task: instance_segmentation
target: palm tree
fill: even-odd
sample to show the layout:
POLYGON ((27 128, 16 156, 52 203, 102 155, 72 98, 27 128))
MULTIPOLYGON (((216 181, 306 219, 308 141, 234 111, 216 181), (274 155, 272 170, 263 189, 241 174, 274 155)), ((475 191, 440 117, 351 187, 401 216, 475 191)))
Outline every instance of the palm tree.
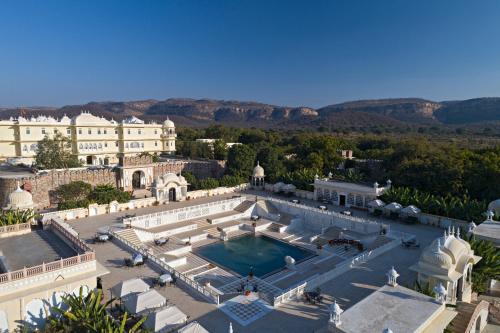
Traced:
POLYGON ((494 279, 500 279, 500 249, 496 248, 493 243, 488 241, 475 239, 471 236, 468 240, 472 250, 474 250, 474 254, 483 258, 474 266, 472 273, 472 287, 475 292, 482 293, 486 291, 489 280, 494 279))
POLYGON ((3 211, 0 215, 0 225, 4 226, 8 225, 12 225, 26 223, 31 222, 36 216, 36 215, 32 209, 27 209, 29 210, 9 210, 3 211))
MULTIPOLYGON (((49 317, 45 330, 48 332, 60 333, 59 332, 97 332, 124 333, 128 315, 125 311, 122 319, 119 323, 115 321, 113 317, 107 313, 107 309, 114 299, 112 299, 102 304, 102 290, 92 291, 86 296, 83 296, 83 288, 81 287, 78 295, 70 294, 63 297, 62 303, 65 307, 53 307, 50 311, 54 314, 49 317)), ((147 317, 143 317, 127 331, 131 333, 137 333, 146 331, 141 327, 147 317)))

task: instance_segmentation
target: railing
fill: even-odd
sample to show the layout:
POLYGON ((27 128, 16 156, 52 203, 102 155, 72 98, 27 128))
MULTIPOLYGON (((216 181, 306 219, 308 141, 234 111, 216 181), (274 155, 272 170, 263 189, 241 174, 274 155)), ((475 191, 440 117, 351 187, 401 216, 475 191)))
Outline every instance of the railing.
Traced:
POLYGON ((8 272, 0 275, 0 284, 15 281, 50 272, 78 265, 82 263, 90 262, 95 260, 95 252, 88 252, 70 258, 62 259, 48 263, 43 263, 40 265, 27 268, 27 267, 20 270, 8 272))
POLYGON ((301 282, 297 285, 288 289, 279 295, 275 296, 273 302, 273 306, 276 306, 294 297, 302 295, 306 288, 313 288, 331 280, 332 279, 346 272, 350 269, 361 264, 366 262, 370 259, 372 259, 394 247, 399 244, 399 240, 394 240, 390 242, 370 251, 365 251, 349 260, 340 264, 331 270, 321 274, 316 274, 301 282))
POLYGON ((131 243, 118 234, 112 231, 110 231, 115 238, 133 250, 148 258, 148 259, 156 264, 161 268, 165 270, 198 292, 211 301, 218 305, 219 303, 219 294, 207 288, 195 281, 191 279, 186 275, 178 271, 174 268, 155 256, 147 252, 146 248, 141 248, 131 243))
POLYGON ((240 196, 238 198, 234 198, 223 200, 192 206, 180 208, 172 210, 167 210, 155 213, 147 214, 129 218, 123 219, 123 224, 130 224, 134 222, 144 221, 142 220, 156 218, 164 216, 172 215, 183 212, 194 211, 198 209, 207 208, 205 207, 210 207, 222 204, 228 204, 232 202, 236 202, 240 203, 246 200, 240 196))
POLYGON ((474 311, 470 319, 467 327, 465 331, 464 330, 465 333, 474 332, 473 330, 475 327, 477 319, 481 314, 482 310, 483 312, 485 309, 487 314, 489 310, 489 304, 486 300, 481 300, 479 304, 475 307, 474 311))
POLYGON ((272 197, 269 196, 265 199, 267 200, 276 202, 299 208, 304 209, 311 211, 346 220, 368 224, 374 224, 381 225, 381 223, 373 220, 362 218, 346 215, 332 211, 328 211, 313 207, 302 204, 290 202, 272 197))
POLYGON ((85 252, 91 252, 92 250, 88 245, 79 238, 74 236, 73 234, 57 221, 53 219, 49 221, 52 228, 56 230, 64 237, 77 247, 80 251, 85 252))
POLYGON ((8 225, 4 226, 0 226, 0 233, 7 233, 21 231, 26 230, 31 228, 31 224, 29 223, 21 223, 23 224, 8 225))

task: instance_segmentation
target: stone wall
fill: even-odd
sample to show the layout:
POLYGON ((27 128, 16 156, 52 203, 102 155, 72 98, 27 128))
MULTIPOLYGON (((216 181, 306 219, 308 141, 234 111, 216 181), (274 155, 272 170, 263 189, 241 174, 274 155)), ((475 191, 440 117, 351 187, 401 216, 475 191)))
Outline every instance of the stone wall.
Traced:
POLYGON ((225 161, 205 160, 207 161, 195 160, 174 160, 172 161, 155 163, 153 169, 154 178, 164 174, 170 172, 178 174, 180 172, 190 172, 194 174, 197 178, 202 179, 210 177, 215 178, 221 178, 225 170, 225 161))
POLYGON ((111 169, 90 170, 85 168, 76 168, 74 169, 64 169, 41 172, 33 176, 16 178, 0 178, 0 201, 3 207, 5 205, 9 194, 16 189, 18 180, 21 185, 27 189, 29 188, 33 196, 33 200, 37 205, 38 210, 50 207, 51 202, 55 202, 55 190, 61 185, 69 183, 73 181, 83 181, 92 185, 111 184, 116 186, 117 181, 115 172, 111 169))
MULTIPOLYGON (((85 168, 76 168, 72 169, 61 169, 44 171, 31 175, 25 175, 18 177, 2 177, 0 174, 0 206, 4 207, 7 201, 8 195, 17 188, 17 180, 27 190, 31 192, 33 196, 33 200, 37 205, 38 210, 46 209, 55 204, 55 191, 60 185, 67 184, 73 181, 83 181, 93 186, 105 184, 110 184, 118 187, 120 174, 118 170, 109 168, 93 170, 85 168)), ((153 171, 154 177, 170 172, 178 173, 188 171, 193 173, 196 177, 201 179, 209 177, 219 178, 223 175, 225 168, 225 162, 208 160, 207 161, 189 160, 172 160, 172 161, 153 163, 153 171)), ((138 159, 132 161, 142 161, 145 159, 138 159)))

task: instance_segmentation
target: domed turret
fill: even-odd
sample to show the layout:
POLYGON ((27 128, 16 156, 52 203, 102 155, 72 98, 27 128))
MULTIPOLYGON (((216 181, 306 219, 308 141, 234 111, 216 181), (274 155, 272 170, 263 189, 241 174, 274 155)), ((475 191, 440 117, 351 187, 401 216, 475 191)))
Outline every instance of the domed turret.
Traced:
POLYGON ((452 267, 452 260, 450 256, 441 250, 441 243, 439 237, 436 242, 435 250, 427 249, 422 255, 422 260, 430 264, 434 265, 447 270, 452 267))
POLYGON ((263 168, 260 165, 258 161, 257 164, 253 170, 253 177, 265 177, 265 173, 263 168))
POLYGON ((171 121, 167 116, 167 118, 164 122, 164 124, 163 122, 164 127, 169 128, 175 128, 175 125, 173 121, 171 121))
POLYGON ((32 194, 20 188, 18 183, 17 187, 18 188, 11 193, 10 192, 8 199, 8 203, 6 207, 6 209, 18 209, 20 210, 31 209, 35 206, 33 202, 32 194))
POLYGON ((500 198, 489 203, 488 208, 488 210, 495 212, 496 215, 500 215, 500 198))
POLYGON ((251 183, 254 188, 261 189, 264 187, 264 182, 265 174, 264 170, 260 165, 258 161, 257 164, 253 170, 252 176, 251 179, 251 183))

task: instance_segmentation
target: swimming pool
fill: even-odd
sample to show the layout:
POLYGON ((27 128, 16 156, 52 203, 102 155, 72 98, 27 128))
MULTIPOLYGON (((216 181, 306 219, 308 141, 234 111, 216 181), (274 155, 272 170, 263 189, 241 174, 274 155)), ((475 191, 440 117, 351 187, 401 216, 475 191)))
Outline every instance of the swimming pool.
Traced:
POLYGON ((285 267, 284 256, 291 256, 297 263, 315 255, 312 251, 291 245, 287 243, 265 236, 259 236, 248 235, 240 237, 234 238, 224 242, 219 242, 201 247, 194 250, 194 253, 214 263, 219 266, 226 268, 242 276, 247 276, 251 269, 255 276, 262 278, 271 274, 285 267))

